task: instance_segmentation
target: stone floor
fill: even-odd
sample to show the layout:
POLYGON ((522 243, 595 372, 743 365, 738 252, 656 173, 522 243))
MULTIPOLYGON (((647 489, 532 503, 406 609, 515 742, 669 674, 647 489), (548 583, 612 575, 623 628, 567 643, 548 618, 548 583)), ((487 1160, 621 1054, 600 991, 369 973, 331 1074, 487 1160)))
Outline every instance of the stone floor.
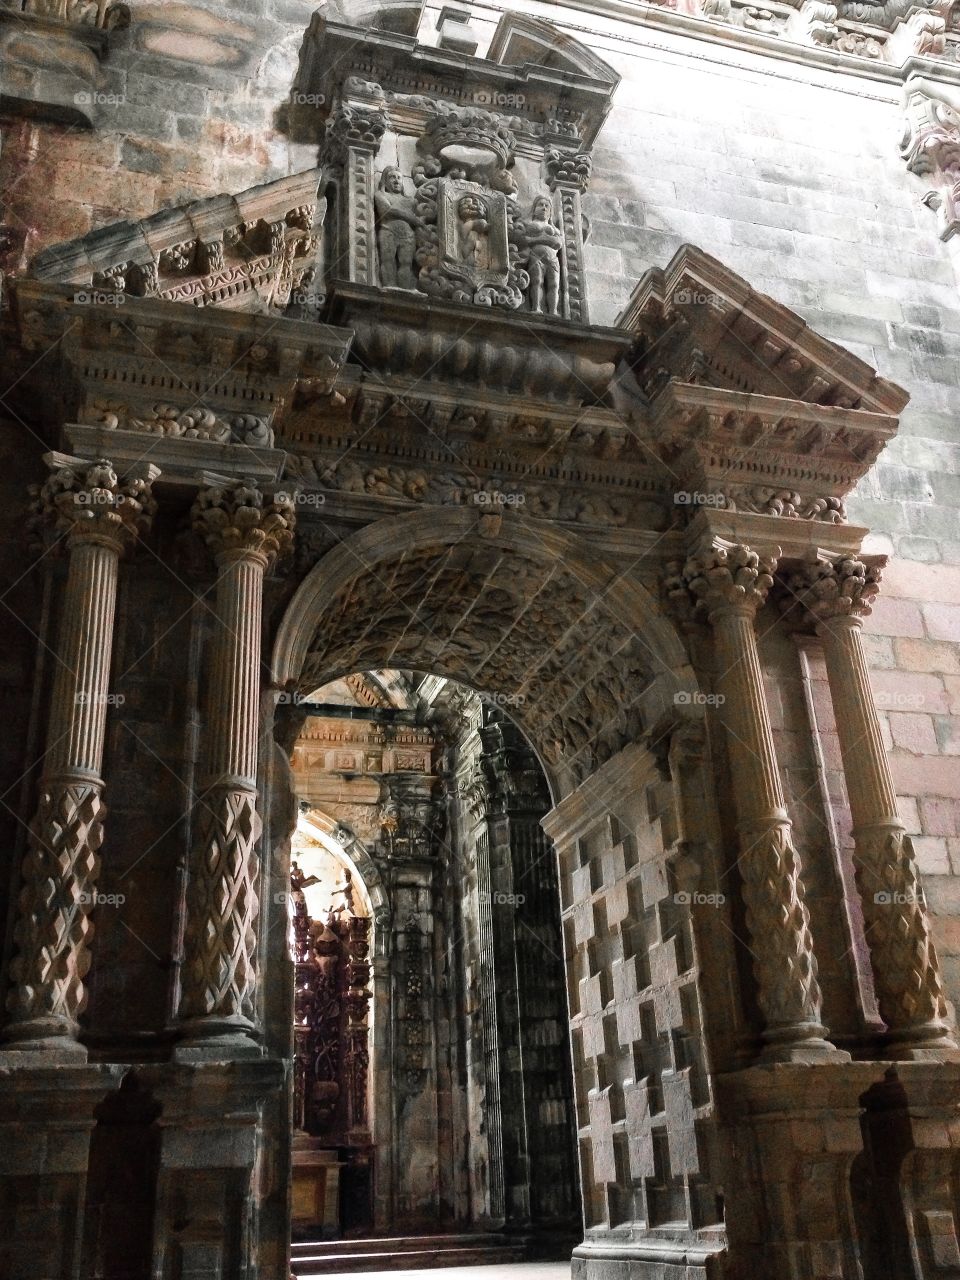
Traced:
MULTIPOLYGON (((340 1272, 338 1280, 351 1276, 361 1277, 365 1280, 570 1280, 570 1264, 558 1262, 531 1263, 500 1265, 433 1268, 426 1270, 395 1270, 375 1272, 340 1272)), ((308 1276, 302 1280, 311 1280, 308 1276)))

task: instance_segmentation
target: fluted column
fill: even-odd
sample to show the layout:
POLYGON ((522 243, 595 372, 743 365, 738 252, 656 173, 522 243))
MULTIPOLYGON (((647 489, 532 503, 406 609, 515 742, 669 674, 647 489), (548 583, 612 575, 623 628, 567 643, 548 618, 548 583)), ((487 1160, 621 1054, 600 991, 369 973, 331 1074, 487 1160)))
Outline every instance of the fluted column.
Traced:
POLYGON ((292 546, 294 517, 291 503, 268 499, 254 484, 238 483, 202 489, 193 507, 193 523, 213 553, 217 565, 216 622, 213 636, 187 896, 187 920, 180 1018, 184 1047, 177 1051, 182 1058, 193 1052, 255 1052, 256 935, 258 862, 257 847, 261 826, 257 808, 257 764, 263 576, 272 559, 292 546))
POLYGON ((821 1018, 821 995, 801 876, 800 860, 793 844, 792 825, 785 804, 762 679, 754 626, 756 614, 772 585, 776 559, 763 560, 747 547, 706 539, 687 560, 683 572, 685 583, 713 628, 717 666, 717 687, 727 738, 741 850, 740 865, 760 1006, 766 1022, 764 1060, 804 1061, 847 1057, 828 1042, 821 1018))
POLYGON ((155 507, 150 490, 159 469, 142 463, 132 468, 121 479, 109 460, 91 462, 51 453, 44 458, 53 472, 40 491, 39 516, 51 532, 64 535, 69 561, 59 629, 47 739, 38 806, 30 827, 28 851, 25 857, 7 1007, 12 1019, 2 1034, 10 1050, 58 1051, 84 1060, 87 1051, 77 1042, 78 1018, 87 1003, 84 979, 90 967, 91 912, 95 901, 105 810, 101 775, 113 638, 119 555, 148 526, 155 507))
POLYGON ((862 904, 879 1011, 888 1028, 887 1053, 896 1058, 938 1056, 958 1049, 949 1023, 937 955, 930 933, 925 901, 911 840, 902 824, 862 645, 861 628, 880 586, 881 557, 866 562, 850 559, 811 562, 786 578, 788 602, 803 611, 814 625, 823 645, 853 823, 855 873, 862 904))

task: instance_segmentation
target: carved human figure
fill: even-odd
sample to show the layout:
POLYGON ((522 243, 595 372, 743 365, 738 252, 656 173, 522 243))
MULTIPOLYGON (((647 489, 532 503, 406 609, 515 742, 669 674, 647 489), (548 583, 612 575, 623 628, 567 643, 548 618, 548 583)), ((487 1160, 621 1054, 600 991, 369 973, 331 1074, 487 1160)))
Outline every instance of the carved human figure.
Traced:
POLYGON ((479 270, 486 270, 490 267, 488 210, 484 201, 478 196, 471 194, 463 195, 457 205, 458 228, 460 256, 464 263, 479 270))
POLYGON ((375 197, 380 274, 382 286, 414 290, 416 285, 413 263, 416 245, 415 228, 418 222, 412 197, 404 195, 402 175, 396 167, 390 166, 383 170, 375 197))
POLYGON ((559 313, 561 231, 553 224, 553 212, 550 198, 538 195, 533 201, 530 218, 523 223, 523 237, 528 250, 527 270, 530 278, 528 301, 531 311, 554 316, 559 313))

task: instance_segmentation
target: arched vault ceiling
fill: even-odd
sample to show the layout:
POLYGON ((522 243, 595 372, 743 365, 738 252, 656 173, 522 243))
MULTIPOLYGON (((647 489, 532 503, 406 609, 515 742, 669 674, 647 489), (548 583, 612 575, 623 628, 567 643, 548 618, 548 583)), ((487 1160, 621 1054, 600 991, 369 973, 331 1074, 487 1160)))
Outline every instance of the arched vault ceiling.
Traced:
POLYGON ((658 661, 642 637, 617 617, 604 593, 590 588, 561 563, 537 560, 503 548, 459 544, 410 550, 361 569, 336 592, 317 623, 300 683, 304 689, 344 672, 381 667, 417 668, 455 679, 505 700, 547 760, 583 776, 640 734, 640 697, 660 673, 658 661))

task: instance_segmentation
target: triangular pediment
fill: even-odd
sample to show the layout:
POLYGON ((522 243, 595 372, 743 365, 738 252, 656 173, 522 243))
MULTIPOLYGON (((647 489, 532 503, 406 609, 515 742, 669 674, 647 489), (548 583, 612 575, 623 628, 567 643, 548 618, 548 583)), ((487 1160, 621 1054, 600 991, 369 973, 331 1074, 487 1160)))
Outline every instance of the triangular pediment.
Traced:
POLYGON ((642 393, 652 402, 670 381, 809 404, 897 415, 910 398, 902 388, 879 376, 873 368, 841 346, 815 333, 797 313, 752 288, 747 281, 698 247, 683 244, 666 267, 646 271, 616 323, 636 335, 630 363, 642 393))
POLYGON ((323 219, 318 200, 319 170, 310 170, 251 188, 239 195, 218 195, 159 212, 139 221, 119 222, 43 251, 33 262, 30 275, 45 282, 76 285, 79 295, 129 295, 231 310, 267 312, 286 309, 292 293, 314 267, 319 244, 317 225, 323 219))
POLYGON ((611 91, 619 84, 620 76, 602 59, 581 41, 549 22, 529 16, 507 12, 501 18, 490 45, 487 56, 490 61, 501 65, 520 67, 528 65, 589 78, 610 86, 611 91))

